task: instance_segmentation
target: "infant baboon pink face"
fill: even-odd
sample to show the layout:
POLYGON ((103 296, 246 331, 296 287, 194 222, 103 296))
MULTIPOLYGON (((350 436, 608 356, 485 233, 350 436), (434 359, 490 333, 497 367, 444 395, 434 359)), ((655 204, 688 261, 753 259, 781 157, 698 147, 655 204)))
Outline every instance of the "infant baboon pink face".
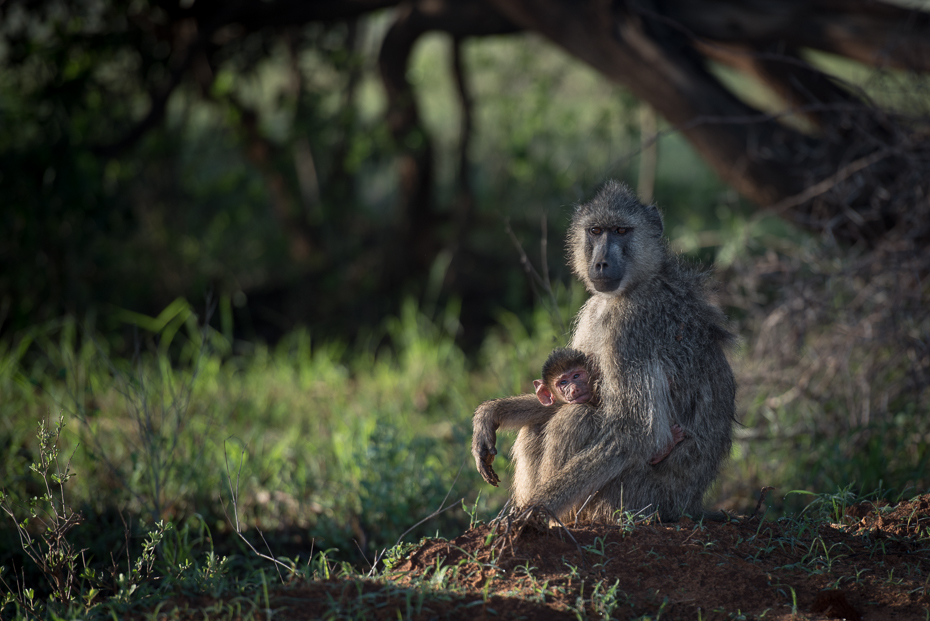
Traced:
POLYGON ((593 396, 590 385, 590 375, 585 367, 579 366, 570 369, 552 378, 551 383, 547 384, 541 380, 535 380, 534 385, 537 397, 541 404, 548 406, 558 403, 573 404, 578 404, 590 402, 593 396))

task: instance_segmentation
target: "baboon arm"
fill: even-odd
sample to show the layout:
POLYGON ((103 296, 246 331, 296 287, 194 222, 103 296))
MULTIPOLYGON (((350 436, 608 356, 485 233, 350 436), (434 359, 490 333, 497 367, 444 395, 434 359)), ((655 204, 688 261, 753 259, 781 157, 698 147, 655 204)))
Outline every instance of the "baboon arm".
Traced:
POLYGON ((486 482, 497 487, 500 478, 493 469, 491 465, 496 455, 496 430, 501 429, 519 429, 525 426, 537 424, 549 419, 556 408, 544 407, 533 393, 488 401, 481 404, 476 411, 473 420, 473 432, 472 451, 478 471, 486 482))

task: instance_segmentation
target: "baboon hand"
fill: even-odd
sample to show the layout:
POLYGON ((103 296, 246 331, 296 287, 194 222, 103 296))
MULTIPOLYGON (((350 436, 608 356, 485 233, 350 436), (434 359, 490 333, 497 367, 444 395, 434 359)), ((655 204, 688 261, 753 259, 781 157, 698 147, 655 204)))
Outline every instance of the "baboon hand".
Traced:
POLYGON ((667 457, 678 443, 682 442, 685 438, 685 434, 683 429, 678 424, 674 424, 671 428, 672 436, 672 440, 664 449, 653 456, 649 463, 654 466, 659 463, 667 457))
POLYGON ((496 446, 496 435, 493 431, 481 430, 476 429, 473 437, 472 450, 476 465, 478 471, 486 482, 496 487, 501 481, 491 465, 497 453, 496 446))
POLYGON ((488 450, 484 450, 483 452, 474 454, 477 468, 483 479, 488 483, 496 487, 500 481, 499 477, 496 473, 491 465, 496 455, 496 449, 492 447, 488 450))

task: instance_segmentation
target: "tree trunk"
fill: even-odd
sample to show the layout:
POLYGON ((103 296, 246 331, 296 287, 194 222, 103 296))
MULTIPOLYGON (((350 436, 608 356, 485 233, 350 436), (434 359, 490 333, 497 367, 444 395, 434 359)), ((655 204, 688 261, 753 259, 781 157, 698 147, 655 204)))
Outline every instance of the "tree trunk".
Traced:
MULTIPOLYGON (((400 203, 396 219, 397 233, 392 242, 394 250, 390 255, 400 263, 393 269, 405 277, 428 268, 439 248, 436 227, 440 219, 433 209, 433 152, 430 138, 420 119, 414 91, 406 76, 411 51, 418 38, 427 32, 437 30, 451 33, 455 38, 513 32, 515 27, 507 20, 489 9, 482 0, 454 1, 427 0, 403 5, 397 9, 396 16, 383 41, 379 56, 381 75, 388 99, 388 124, 399 151, 400 203)), ((463 116, 470 123, 470 100, 462 96, 463 116)), ((463 137, 466 147, 468 135, 467 130, 463 137)))
POLYGON ((873 242, 890 229, 905 222, 919 224, 921 236, 927 233, 926 219, 907 213, 899 190, 918 202, 927 193, 927 143, 881 110, 839 86, 798 56, 801 45, 843 54, 872 65, 930 67, 930 22, 927 15, 876 2, 846 2, 815 0, 808 3, 717 0, 626 1, 622 2, 547 0, 488 0, 494 7, 524 29, 539 32, 610 79, 627 87, 639 98, 649 103, 683 134, 721 178, 762 207, 777 205, 782 213, 801 225, 849 241, 873 242), (762 79, 817 126, 817 133, 807 134, 749 106, 734 95, 708 71, 705 55, 721 60, 762 79), (875 30, 862 30, 874 21, 875 30), (804 191, 816 185, 817 194, 804 191))

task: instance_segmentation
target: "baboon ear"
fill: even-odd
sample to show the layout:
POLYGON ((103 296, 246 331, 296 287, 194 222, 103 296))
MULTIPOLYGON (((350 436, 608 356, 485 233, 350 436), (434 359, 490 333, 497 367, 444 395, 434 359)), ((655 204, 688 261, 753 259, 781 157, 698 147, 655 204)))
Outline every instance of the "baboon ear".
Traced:
POLYGON ((540 380, 534 380, 534 386, 537 398, 542 405, 547 406, 551 406, 554 402, 552 394, 546 385, 540 380))
POLYGON ((664 230, 664 226, 661 214, 655 205, 646 205, 646 217, 650 224, 656 228, 657 232, 657 237, 662 235, 664 230))

